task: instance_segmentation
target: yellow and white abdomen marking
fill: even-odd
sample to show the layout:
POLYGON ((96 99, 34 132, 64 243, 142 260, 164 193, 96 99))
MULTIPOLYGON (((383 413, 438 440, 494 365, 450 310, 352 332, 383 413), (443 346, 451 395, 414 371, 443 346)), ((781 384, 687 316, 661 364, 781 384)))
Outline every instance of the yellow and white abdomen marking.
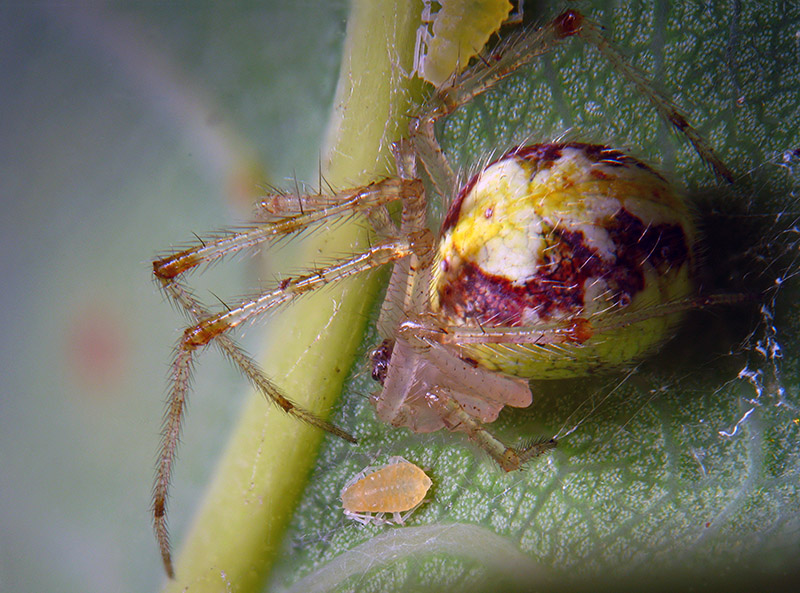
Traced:
POLYGON ((681 315, 646 315, 647 309, 691 296, 695 234, 692 216, 684 200, 658 173, 634 158, 605 146, 574 143, 532 145, 516 148, 478 173, 460 192, 443 221, 432 293, 433 309, 448 323, 462 325, 563 328, 564 341, 556 344, 494 344, 462 347, 467 355, 487 367, 523 377, 552 378, 585 374, 597 368, 624 365, 653 350, 670 335, 681 315), (645 313, 629 323, 636 311, 645 313), (612 327, 595 333, 592 327, 612 327))
POLYGON ((346 484, 341 493, 342 505, 345 515, 361 523, 402 523, 408 515, 421 504, 432 483, 430 479, 422 469, 401 457, 391 457, 387 464, 379 468, 366 468, 346 484), (384 518, 384 513, 392 513, 393 519, 384 518))

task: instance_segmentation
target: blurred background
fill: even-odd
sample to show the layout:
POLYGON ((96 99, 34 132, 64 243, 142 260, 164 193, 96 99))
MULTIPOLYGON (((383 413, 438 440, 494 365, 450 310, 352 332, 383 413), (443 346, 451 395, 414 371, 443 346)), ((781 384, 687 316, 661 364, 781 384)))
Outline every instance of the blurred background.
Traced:
MULTIPOLYGON (((286 185, 285 178, 316 179, 319 146, 334 91, 347 8, 345 1, 335 2, 202 3, 190 11, 178 3, 148 2, 122 6, 64 2, 3 3, 0 13, 0 225, 2 295, 0 349, 0 591, 153 591, 164 578, 149 521, 150 494, 169 359, 183 322, 150 279, 152 258, 199 235, 245 219, 259 182, 286 185)), ((215 354, 200 363, 182 446, 188 453, 176 471, 171 526, 182 533, 192 511, 183 501, 195 500, 208 480, 208 459, 216 459, 244 392, 240 376, 215 354)), ((229 296, 243 292, 244 266, 218 266, 202 277, 229 296)))

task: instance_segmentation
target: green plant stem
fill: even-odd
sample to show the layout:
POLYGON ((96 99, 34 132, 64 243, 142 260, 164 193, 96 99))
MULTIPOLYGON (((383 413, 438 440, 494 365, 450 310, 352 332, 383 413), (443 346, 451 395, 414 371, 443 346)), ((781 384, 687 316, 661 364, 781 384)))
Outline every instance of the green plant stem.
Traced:
MULTIPOLYGON (((164 591, 181 591, 190 586, 192 592, 230 590, 241 592, 259 591, 266 579, 299 496, 304 487, 323 434, 266 403, 261 394, 251 393, 189 534, 185 536, 176 564, 177 579, 168 583, 164 591)), ((407 114, 419 83, 409 82, 402 72, 409 70, 420 6, 403 0, 355 0, 352 4, 339 83, 324 154, 323 176, 335 189, 360 184, 391 174, 390 145, 407 130, 407 114)), ((268 327, 268 340, 262 360, 265 372, 298 404, 325 417, 338 396, 362 338, 367 309, 377 289, 374 278, 358 278, 307 297, 278 314, 268 327)), ((302 246, 309 261, 328 261, 328 254, 349 253, 366 244, 364 225, 350 223, 314 237, 302 246)))

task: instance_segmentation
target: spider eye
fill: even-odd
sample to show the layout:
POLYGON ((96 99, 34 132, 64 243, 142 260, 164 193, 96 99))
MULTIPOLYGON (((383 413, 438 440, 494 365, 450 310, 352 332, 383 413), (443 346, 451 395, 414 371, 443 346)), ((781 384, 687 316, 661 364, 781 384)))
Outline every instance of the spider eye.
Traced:
POLYGON ((372 363, 372 378, 376 381, 383 385, 385 381, 394 346, 394 340, 389 339, 385 339, 381 344, 370 353, 370 359, 372 363))

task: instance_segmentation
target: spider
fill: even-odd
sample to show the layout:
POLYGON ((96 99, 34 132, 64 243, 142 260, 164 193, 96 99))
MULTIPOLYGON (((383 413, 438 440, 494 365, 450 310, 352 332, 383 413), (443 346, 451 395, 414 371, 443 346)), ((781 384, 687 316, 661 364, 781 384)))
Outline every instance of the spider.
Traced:
POLYGON ((542 27, 512 39, 436 89, 412 119, 408 137, 393 145, 397 176, 326 195, 273 194, 259 203, 253 226, 218 236, 153 261, 154 276, 166 295, 193 319, 178 342, 171 368, 171 386, 153 495, 154 527, 167 574, 173 575, 166 521, 168 487, 195 355, 202 348, 215 343, 267 398, 293 416, 355 444, 354 436, 292 403, 231 338, 231 330, 319 288, 387 264, 394 265, 377 325, 383 341, 371 354, 372 375, 382 387, 372 398, 380 420, 421 433, 443 429, 462 431, 507 471, 512 471, 556 445, 553 440, 512 448, 486 430, 504 406, 525 407, 533 402, 528 378, 555 378, 587 374, 596 369, 622 366, 651 353, 672 334, 684 311, 726 301, 726 296, 694 296, 695 232, 689 207, 660 173, 623 151, 602 145, 557 142, 517 146, 478 172, 461 189, 433 131, 436 123, 541 54, 574 36, 582 39, 608 59, 619 74, 646 96, 660 115, 684 135, 717 176, 730 180, 731 174, 705 140, 691 127, 682 113, 611 46, 598 25, 570 9, 542 27), (287 278, 258 295, 213 314, 196 299, 182 279, 186 272, 234 253, 346 217, 360 217, 374 232, 370 248, 299 276, 287 278), (426 225, 427 196, 419 165, 434 192, 452 197, 437 238, 426 225), (390 212, 391 204, 399 202, 399 214, 390 212))

